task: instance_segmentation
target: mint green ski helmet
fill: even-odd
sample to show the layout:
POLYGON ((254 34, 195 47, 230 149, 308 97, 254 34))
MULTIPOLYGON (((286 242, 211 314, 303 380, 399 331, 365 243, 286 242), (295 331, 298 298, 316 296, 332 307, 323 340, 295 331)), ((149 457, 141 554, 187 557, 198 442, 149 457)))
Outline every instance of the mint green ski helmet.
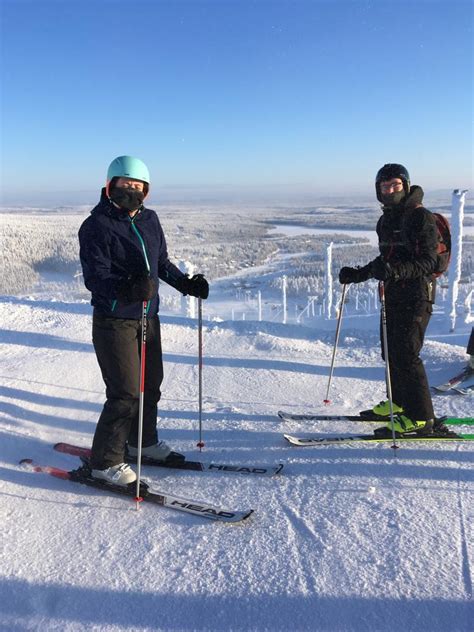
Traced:
POLYGON ((150 180, 149 170, 144 162, 137 158, 125 155, 115 158, 110 164, 107 173, 106 191, 108 196, 111 181, 115 178, 125 177, 143 181, 145 184, 145 196, 148 192, 150 180))

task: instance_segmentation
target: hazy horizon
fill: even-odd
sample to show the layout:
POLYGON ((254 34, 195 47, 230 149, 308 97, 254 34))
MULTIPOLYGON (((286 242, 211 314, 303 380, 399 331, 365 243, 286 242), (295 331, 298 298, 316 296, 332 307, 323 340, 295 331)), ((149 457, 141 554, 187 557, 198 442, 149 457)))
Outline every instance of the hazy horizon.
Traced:
MULTIPOLYGON (((374 191, 350 191, 345 194, 341 191, 327 192, 306 190, 295 187, 204 187, 165 187, 152 189, 146 200, 146 206, 169 204, 187 204, 191 205, 208 204, 276 205, 283 204, 293 206, 326 204, 325 203, 378 205, 374 191)), ((50 207, 94 205, 99 201, 101 186, 97 190, 87 189, 80 191, 41 191, 17 195, 12 194, 0 196, 0 208, 14 208, 42 206, 50 207)), ((425 189, 425 202, 429 200, 446 200, 446 204, 450 204, 452 191, 461 186, 455 186, 451 188, 430 190, 425 189)), ((471 200, 474 194, 468 190, 465 200, 471 200)))

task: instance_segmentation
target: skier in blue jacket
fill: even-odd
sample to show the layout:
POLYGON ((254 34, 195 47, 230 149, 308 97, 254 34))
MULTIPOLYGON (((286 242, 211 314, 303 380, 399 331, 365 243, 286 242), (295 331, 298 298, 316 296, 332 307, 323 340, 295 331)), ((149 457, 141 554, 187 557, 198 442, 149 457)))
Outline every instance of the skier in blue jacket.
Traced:
POLYGON ((92 292, 93 318, 93 344, 106 387, 106 400, 95 431, 90 464, 93 476, 120 485, 127 485, 136 481, 136 474, 125 462, 127 451, 130 457, 137 457, 141 324, 143 300, 148 302, 147 321, 147 350, 144 395, 143 430, 143 455, 162 461, 183 458, 162 441, 158 441, 157 424, 157 407, 163 375, 158 286, 161 279, 182 293, 206 299, 209 292, 208 283, 202 274, 197 274, 190 278, 179 270, 168 258, 166 240, 157 214, 142 205, 151 184, 148 169, 141 160, 128 156, 121 156, 112 161, 108 169, 106 186, 102 191, 100 201, 79 229, 80 255, 85 285, 92 292))

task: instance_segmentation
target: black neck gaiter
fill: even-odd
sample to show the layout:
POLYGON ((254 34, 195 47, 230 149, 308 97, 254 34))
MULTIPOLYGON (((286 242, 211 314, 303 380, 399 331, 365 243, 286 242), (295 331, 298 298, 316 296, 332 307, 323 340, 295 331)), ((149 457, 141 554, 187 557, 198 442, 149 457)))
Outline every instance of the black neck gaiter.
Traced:
POLYGON ((385 207, 396 207, 402 202, 406 195, 404 190, 396 192, 383 194, 379 195, 382 202, 385 207))
POLYGON ((115 187, 110 194, 110 199, 121 208, 128 211, 138 210, 143 203, 144 197, 144 192, 134 189, 115 187))

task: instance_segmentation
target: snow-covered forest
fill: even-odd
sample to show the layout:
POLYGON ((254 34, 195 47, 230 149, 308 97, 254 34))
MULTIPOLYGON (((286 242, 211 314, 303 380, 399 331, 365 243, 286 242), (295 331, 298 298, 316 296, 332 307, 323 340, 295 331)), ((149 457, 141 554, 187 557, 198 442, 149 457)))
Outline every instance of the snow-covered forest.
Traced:
MULTIPOLYGON (((203 452, 198 451, 198 333, 196 320, 185 315, 177 292, 163 286, 162 319, 165 377, 159 415, 160 437, 191 458, 238 464, 285 464, 278 477, 176 471, 144 466, 143 476, 153 488, 232 509, 254 509, 251 519, 232 527, 144 503, 137 512, 133 501, 29 471, 18 463, 25 458, 71 470, 79 459, 52 450, 58 440, 89 447, 105 396, 91 341, 91 311, 78 260, 77 231, 90 207, 50 209, 3 208, 0 214, 1 268, 0 310, 2 369, 0 432, 2 437, 0 495, 2 543, 0 601, 0 629, 7 631, 243 630, 466 632, 471 629, 474 556, 472 442, 409 443, 395 451, 386 443, 292 448, 282 434, 325 436, 371 433, 375 425, 344 422, 284 422, 277 417, 278 410, 352 415, 384 398, 384 369, 379 350, 378 309, 371 283, 349 290, 331 391, 331 407, 323 406, 337 319, 304 308, 313 295, 317 306, 323 302, 326 249, 333 242, 333 273, 343 265, 366 264, 376 253, 371 234, 379 213, 376 206, 344 203, 308 208, 156 207, 166 233, 170 257, 176 262, 190 262, 210 279, 211 293, 204 306, 203 452), (281 277, 288 279, 288 324, 281 320, 281 277), (255 302, 259 291, 265 304, 262 320, 256 319, 255 302), (288 225, 302 228, 300 233, 284 233, 288 225), (351 235, 351 230, 367 231, 367 238, 351 235)), ((466 345, 474 320, 471 315, 474 278, 474 207, 468 199, 465 210, 465 238, 456 330, 451 332, 445 310, 445 276, 441 280, 438 304, 428 329, 423 355, 431 385, 442 383, 466 366, 466 345)), ((433 396, 436 414, 465 417, 473 415, 473 396, 449 392, 433 396)), ((449 215, 449 198, 426 205, 449 215)), ((334 304, 337 308, 341 287, 334 281, 334 304)))

